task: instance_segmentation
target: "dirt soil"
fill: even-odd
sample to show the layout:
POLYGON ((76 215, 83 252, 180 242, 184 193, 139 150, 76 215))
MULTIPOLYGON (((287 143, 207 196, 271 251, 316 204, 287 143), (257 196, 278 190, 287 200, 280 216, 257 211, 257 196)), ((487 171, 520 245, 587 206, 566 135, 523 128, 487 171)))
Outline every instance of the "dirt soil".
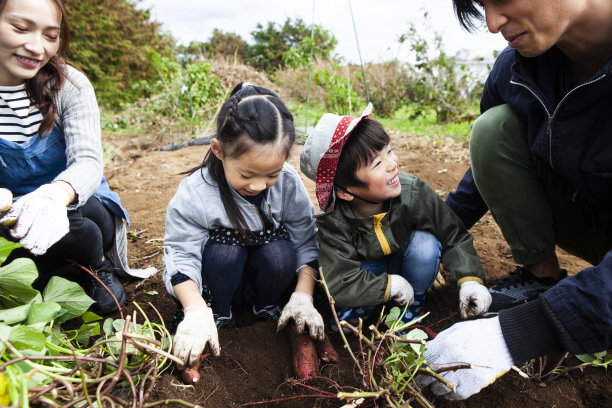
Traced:
MULTIPOLYGON (((275 324, 254 321, 248 312, 239 312, 237 316, 238 329, 219 332, 222 353, 220 358, 207 357, 200 368, 201 380, 195 387, 183 385, 174 366, 164 372, 157 382, 148 402, 169 399, 181 399, 207 407, 339 407, 344 404, 338 400, 303 396, 321 393, 312 389, 335 392, 340 388, 350 391, 357 385, 354 368, 347 352, 342 349, 340 336, 330 331, 328 335, 342 357, 340 364, 324 366, 321 371, 322 377, 305 387, 294 380, 291 364, 292 358, 289 343, 284 333, 277 334, 275 324), (270 400, 281 401, 250 404, 270 400)), ((126 312, 133 310, 132 302, 138 302, 153 321, 155 315, 148 303, 154 304, 167 324, 176 308, 174 300, 167 294, 162 281, 162 252, 165 210, 183 176, 178 174, 201 163, 208 146, 195 146, 168 152, 152 147, 145 149, 136 145, 123 145, 117 161, 107 166, 106 175, 110 185, 120 196, 131 217, 129 255, 132 267, 156 266, 160 272, 146 281, 123 280, 127 295, 126 312)), ((566 377, 550 382, 521 378, 514 370, 466 402, 450 403, 426 393, 429 400, 437 407, 491 407, 500 406, 522 408, 534 406, 568 408, 612 406, 612 374, 601 368, 590 368, 583 371, 575 370, 566 377)), ((426 181, 443 197, 454 188, 468 166, 467 146, 455 143, 435 144, 412 136, 392 133, 392 142, 400 160, 402 171, 416 175, 426 181)), ((514 268, 510 251, 491 216, 487 215, 471 229, 485 271, 488 285, 494 284, 514 268)), ((447 286, 430 293, 425 306, 431 313, 423 322, 437 332, 457 321, 458 293, 456 288, 447 286)), ((589 265, 559 250, 561 265, 574 274, 589 265)), ((297 168, 301 146, 297 146, 290 162, 297 168)), ((314 203, 314 182, 303 177, 314 203)), ((325 318, 329 321, 328 306, 321 302, 325 318)), ((374 406, 370 401, 362 406, 374 406)))

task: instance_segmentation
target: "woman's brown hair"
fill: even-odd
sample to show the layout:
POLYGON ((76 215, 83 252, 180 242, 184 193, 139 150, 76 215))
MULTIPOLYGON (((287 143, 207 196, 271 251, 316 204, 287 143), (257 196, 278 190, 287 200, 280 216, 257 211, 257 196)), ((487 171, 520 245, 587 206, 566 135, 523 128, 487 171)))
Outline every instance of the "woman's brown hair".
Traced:
MULTIPOLYGON (((32 101, 42 112, 44 117, 40 125, 39 131, 42 138, 53 129, 57 113, 57 108, 54 102, 54 97, 62 87, 66 79, 66 64, 64 60, 69 41, 69 24, 67 14, 64 6, 61 0, 49 0, 56 5, 61 15, 60 30, 60 44, 57 52, 37 73, 34 77, 25 81, 26 92, 32 101)), ((0 15, 1 15, 8 0, 0 0, 0 15)))

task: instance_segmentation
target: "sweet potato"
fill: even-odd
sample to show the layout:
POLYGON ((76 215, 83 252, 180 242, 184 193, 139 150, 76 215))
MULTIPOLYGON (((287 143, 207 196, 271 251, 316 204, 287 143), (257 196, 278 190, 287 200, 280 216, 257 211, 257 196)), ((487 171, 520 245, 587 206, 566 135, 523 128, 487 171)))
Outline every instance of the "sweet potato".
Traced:
POLYGON ((339 355, 338 354, 331 343, 326 334, 324 340, 315 342, 316 349, 318 354, 319 358, 326 363, 338 363, 339 359, 339 355))
POLYGON ((186 367, 181 373, 181 377, 184 383, 194 385, 199 382, 200 379, 199 368, 201 361, 199 357, 197 361, 192 367, 186 367))
POLYGON ((316 348, 313 341, 307 333, 299 334, 296 329, 294 324, 292 322, 288 324, 287 332, 293 351, 293 366, 295 374, 299 379, 308 381, 319 375, 319 361, 316 348))

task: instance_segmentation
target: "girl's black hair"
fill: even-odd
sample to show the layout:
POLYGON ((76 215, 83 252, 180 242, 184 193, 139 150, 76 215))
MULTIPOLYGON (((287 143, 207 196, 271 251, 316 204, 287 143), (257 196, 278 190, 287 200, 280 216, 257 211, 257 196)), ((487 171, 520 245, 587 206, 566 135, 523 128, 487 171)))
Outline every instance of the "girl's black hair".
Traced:
POLYGON ((368 185, 356 176, 356 172, 360 167, 369 165, 372 161, 377 153, 390 143, 390 139, 381 123, 373 119, 362 119, 355 127, 351 133, 342 149, 339 159, 334 180, 334 187, 344 190, 348 187, 354 186, 356 187, 368 185))
MULTIPOLYGON (((274 146, 277 142, 282 142, 286 159, 288 158, 295 140, 295 132, 292 114, 277 94, 266 88, 255 86, 245 83, 240 83, 232 91, 229 98, 222 106, 217 118, 217 129, 215 137, 220 141, 223 157, 237 158, 252 148, 253 144, 274 146)), ((192 173, 206 166, 213 180, 217 183, 225 210, 234 229, 238 231, 241 236, 246 237, 250 231, 242 213, 235 201, 230 188, 226 180, 222 161, 209 150, 206 154, 202 164, 186 173, 192 173)))
POLYGON ((476 23, 478 21, 484 21, 485 15, 483 14, 484 6, 482 2, 478 0, 453 0, 453 4, 455 12, 461 26, 469 32, 473 31, 477 28, 476 23))

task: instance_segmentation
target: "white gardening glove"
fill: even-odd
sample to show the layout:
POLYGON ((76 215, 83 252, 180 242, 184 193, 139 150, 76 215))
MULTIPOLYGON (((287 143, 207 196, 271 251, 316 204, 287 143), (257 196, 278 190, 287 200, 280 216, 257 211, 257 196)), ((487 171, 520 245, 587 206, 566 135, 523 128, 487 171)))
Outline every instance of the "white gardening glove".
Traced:
POLYGON ((69 224, 66 207, 68 203, 68 198, 65 191, 61 188, 50 184, 46 184, 16 200, 11 207, 0 221, 1 224, 7 225, 16 224, 10 231, 11 236, 17 240, 34 255, 42 255, 54 244, 69 232, 69 224))
POLYGON ((12 196, 13 198, 11 191, 5 188, 0 188, 0 211, 4 211, 8 210, 11 206, 12 204, 12 196))
POLYGON ((453 371, 445 371, 439 374, 456 387, 456 392, 452 391, 432 377, 421 375, 417 376, 417 384, 423 388, 431 384, 432 393, 450 400, 463 400, 477 393, 511 369, 514 364, 503 337, 498 317, 488 318, 457 323, 449 328, 439 333, 435 338, 426 343, 424 357, 433 369, 461 364, 471 364, 472 368, 461 369, 453 371))
POLYGON ((467 281, 461 284, 459 294, 460 305, 459 306, 461 317, 464 319, 475 317, 487 312, 491 304, 492 300, 491 294, 485 286, 475 281, 467 281))
POLYGON ((402 276, 393 274, 394 275, 389 275, 391 279, 390 296, 390 300, 395 301, 399 306, 409 305, 414 302, 414 292, 412 287, 408 281, 404 278, 402 276))
POLYGON ((183 364, 177 365, 180 370, 195 365, 208 343, 212 352, 216 356, 220 356, 220 348, 217 329, 211 308, 205 306, 187 306, 184 311, 184 319, 178 326, 174 337, 173 354, 182 360, 183 364))
POLYGON ((304 333, 307 325, 311 337, 322 342, 324 338, 324 323, 322 317, 313 305, 313 300, 311 296, 304 292, 293 292, 288 302, 283 309, 278 322, 277 330, 280 331, 289 323, 291 319, 295 322, 295 326, 298 333, 304 333))

